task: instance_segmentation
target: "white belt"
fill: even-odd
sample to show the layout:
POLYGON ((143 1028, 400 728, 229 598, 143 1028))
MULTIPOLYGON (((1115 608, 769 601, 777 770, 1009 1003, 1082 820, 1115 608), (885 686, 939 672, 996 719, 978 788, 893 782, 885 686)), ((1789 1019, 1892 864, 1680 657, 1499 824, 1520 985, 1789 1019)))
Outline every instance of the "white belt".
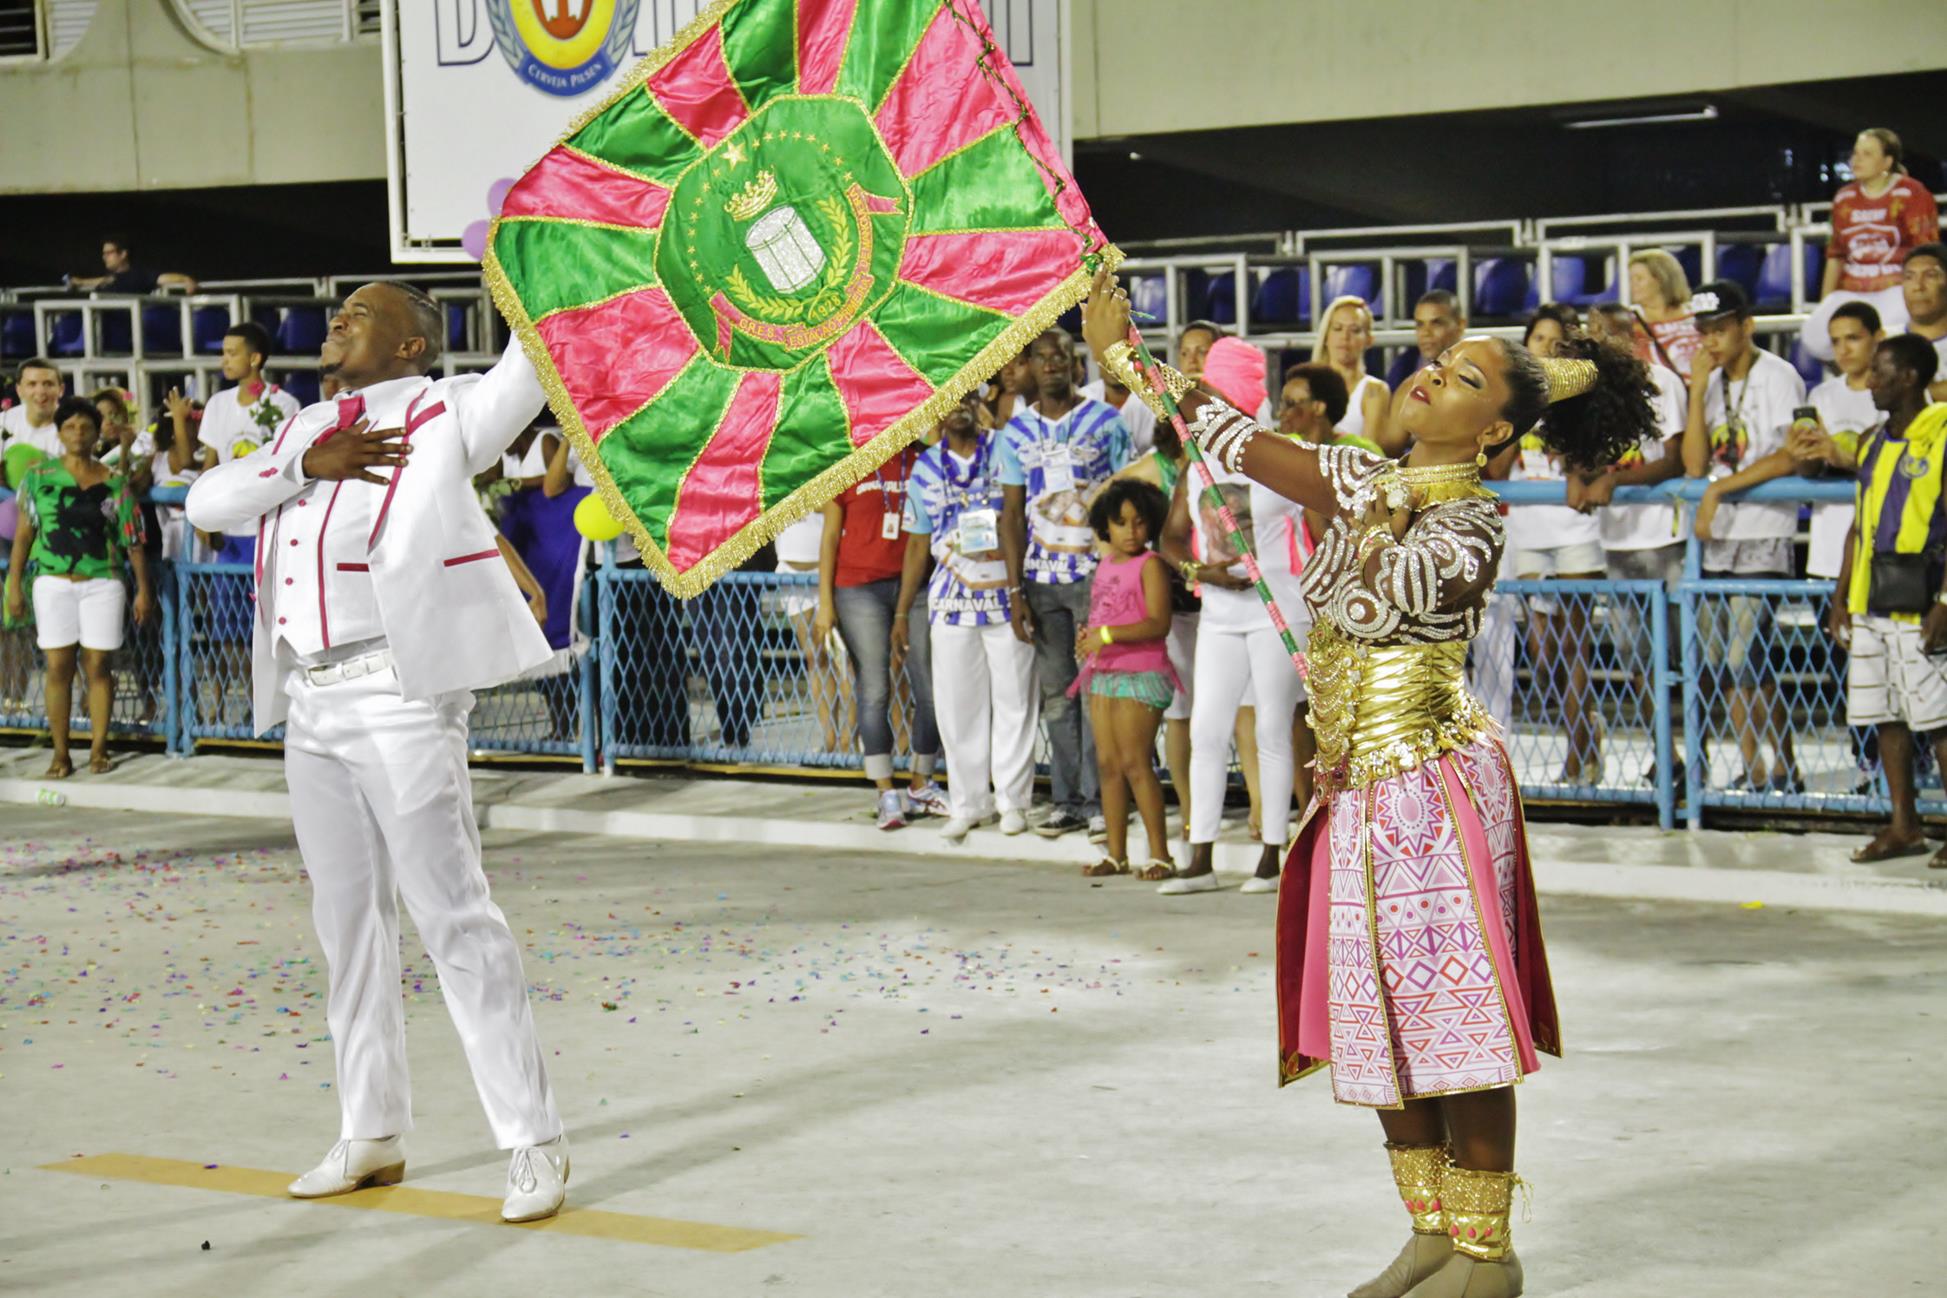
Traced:
POLYGON ((308 681, 314 685, 329 685, 393 669, 394 661, 389 649, 383 649, 337 662, 302 669, 308 681))

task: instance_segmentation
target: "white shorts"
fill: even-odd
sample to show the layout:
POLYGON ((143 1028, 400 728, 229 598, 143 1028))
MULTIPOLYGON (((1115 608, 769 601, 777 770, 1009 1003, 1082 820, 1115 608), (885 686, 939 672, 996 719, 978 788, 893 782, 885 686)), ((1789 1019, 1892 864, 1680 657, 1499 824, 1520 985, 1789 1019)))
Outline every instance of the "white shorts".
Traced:
POLYGON ((1191 717, 1191 692, 1194 670, 1194 662, 1200 615, 1192 613, 1174 613, 1167 639, 1168 656, 1182 686, 1175 693, 1171 703, 1164 713, 1165 720, 1186 721, 1191 717))
POLYGON ((1582 542, 1562 546, 1538 549, 1509 548, 1501 575, 1524 579, 1541 578, 1590 573, 1601 574, 1606 572, 1605 552, 1598 542, 1582 542))
POLYGON ((1947 728, 1947 655, 1930 656, 1923 652, 1921 626, 1877 616, 1857 616, 1852 619, 1847 694, 1847 721, 1855 727, 1904 722, 1912 730, 1923 731, 1947 728))
POLYGON ((85 649, 108 651, 119 649, 123 643, 126 591, 121 581, 111 578, 71 581, 61 576, 44 575, 36 577, 32 589, 38 644, 43 651, 79 645, 85 649))

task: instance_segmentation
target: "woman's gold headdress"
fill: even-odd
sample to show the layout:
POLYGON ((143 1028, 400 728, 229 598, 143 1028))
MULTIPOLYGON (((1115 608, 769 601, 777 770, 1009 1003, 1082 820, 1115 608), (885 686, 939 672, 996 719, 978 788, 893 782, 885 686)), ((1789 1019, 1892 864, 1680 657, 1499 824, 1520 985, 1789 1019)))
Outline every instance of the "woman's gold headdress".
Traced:
POLYGON ((1549 404, 1585 394, 1593 387, 1599 374, 1595 362, 1584 359, 1568 359, 1548 358, 1540 362, 1547 378, 1549 404))

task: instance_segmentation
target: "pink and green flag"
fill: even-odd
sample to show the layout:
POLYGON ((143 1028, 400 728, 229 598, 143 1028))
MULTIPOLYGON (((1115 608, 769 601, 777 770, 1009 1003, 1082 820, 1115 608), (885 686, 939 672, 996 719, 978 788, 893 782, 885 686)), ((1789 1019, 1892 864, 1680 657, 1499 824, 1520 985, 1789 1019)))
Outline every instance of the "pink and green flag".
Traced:
POLYGON ((790 523, 822 506, 911 441, 1087 292, 1086 255, 1116 261, 974 0, 718 0, 673 41, 646 58, 511 189, 490 233, 484 267, 496 301, 539 369, 556 414, 651 568, 677 596, 695 595, 790 523))

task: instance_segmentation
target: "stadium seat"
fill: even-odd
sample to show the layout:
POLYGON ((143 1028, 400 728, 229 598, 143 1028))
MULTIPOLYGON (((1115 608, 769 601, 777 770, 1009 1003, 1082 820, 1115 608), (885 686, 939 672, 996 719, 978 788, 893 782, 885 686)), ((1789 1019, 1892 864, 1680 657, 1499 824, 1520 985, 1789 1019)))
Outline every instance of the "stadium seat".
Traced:
POLYGON ((325 310, 320 307, 292 307, 287 310, 277 328, 275 336, 276 346, 281 354, 309 356, 315 354, 323 343, 327 330, 325 310))
POLYGON ((1738 283, 1755 300, 1765 255, 1759 246, 1751 244, 1727 244, 1719 247, 1716 256, 1717 277, 1738 283))
POLYGON ((467 349, 467 309, 463 304, 449 303, 445 306, 447 325, 446 349, 450 351, 463 351, 467 349))
POLYGON ((1213 322, 1228 325, 1235 325, 1237 320, 1234 272, 1220 272, 1209 277, 1205 290, 1206 294, 1204 316, 1213 322))
POLYGON ((1551 260, 1551 282, 1549 289, 1552 301, 1574 303, 1583 295, 1587 274, 1587 262, 1580 256, 1556 256, 1551 260))
POLYGON ((55 313, 50 318, 50 332, 47 349, 53 356, 78 356, 84 354, 86 342, 82 326, 82 316, 79 311, 55 313))
POLYGON ((1428 260, 1428 283, 1426 291, 1439 290, 1450 292, 1458 292, 1458 278, 1457 263, 1455 259, 1437 258, 1428 260))
MULTIPOLYGON (((1754 303, 1761 310, 1789 309, 1791 301, 1791 246, 1788 242, 1771 246, 1765 253, 1756 281, 1754 303)), ((1807 242, 1803 245, 1805 268, 1804 275, 1805 291, 1808 299, 1816 298, 1822 270, 1823 247, 1807 242)))
POLYGON ((182 332, 180 307, 154 304, 141 306, 142 332, 145 356, 182 355, 182 332))
POLYGON ((1258 281, 1253 295, 1251 311, 1253 324, 1294 325, 1303 320, 1303 306, 1307 304, 1309 283, 1308 275, 1301 267, 1283 267, 1265 273, 1258 281))
POLYGON ((1389 389, 1397 390, 1400 384, 1418 368, 1420 363, 1420 355, 1417 347, 1410 346, 1401 349, 1385 373, 1384 377, 1389 389))
POLYGON ((193 348, 197 354, 212 355, 220 353, 224 335, 230 325, 229 309, 219 306, 196 307, 192 313, 193 348))
POLYGON ((1148 314, 1158 320, 1165 319, 1167 311, 1167 285, 1164 276, 1153 274, 1133 275, 1129 282, 1129 292, 1134 310, 1148 314))
POLYGON ((304 405, 309 405, 321 399, 320 379, 317 372, 308 370, 293 370, 282 375, 279 380, 279 386, 304 405))
POLYGON ((1526 263, 1513 257, 1496 257, 1482 260, 1475 265, 1472 311, 1475 317, 1512 317, 1520 314, 1530 289, 1530 272, 1526 263))
POLYGON ((1703 282, 1701 271, 1702 260, 1701 247, 1697 245, 1685 245, 1675 249, 1673 254, 1693 287, 1703 282))
POLYGON ((1379 290, 1377 268, 1369 264, 1336 265, 1327 271, 1323 285, 1325 304, 1342 296, 1357 296, 1366 302, 1376 314, 1383 313, 1383 295, 1379 290))
POLYGON ((33 356, 38 349, 35 342, 34 321, 31 313, 15 311, 0 317, 0 357, 18 359, 33 356))
POLYGON ((1790 352, 1787 358, 1800 373, 1808 389, 1822 382, 1829 376, 1823 363, 1806 348, 1803 342, 1795 338, 1790 352))
POLYGON ((133 353, 133 332, 131 314, 124 310, 107 310, 98 313, 99 345, 101 355, 128 355, 133 353))

